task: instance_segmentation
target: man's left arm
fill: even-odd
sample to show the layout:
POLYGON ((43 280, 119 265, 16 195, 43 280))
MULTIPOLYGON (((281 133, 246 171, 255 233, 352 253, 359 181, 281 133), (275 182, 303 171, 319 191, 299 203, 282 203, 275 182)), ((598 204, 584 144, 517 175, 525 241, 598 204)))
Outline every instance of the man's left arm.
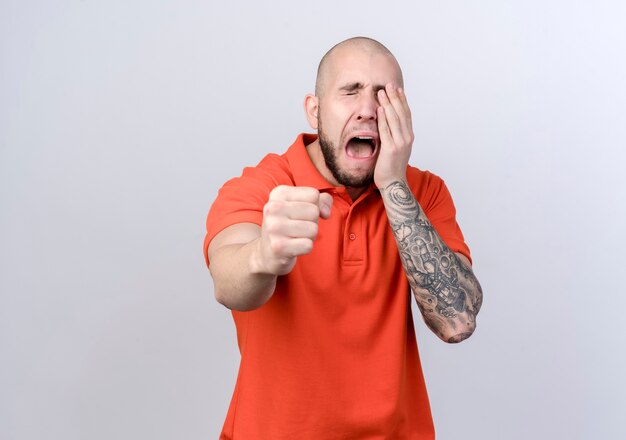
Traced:
POLYGON ((407 185, 405 181, 394 181, 381 191, 390 224, 394 234, 404 268, 418 305, 426 323, 432 331, 444 341, 452 343, 460 342, 472 335, 476 325, 476 318, 482 302, 482 289, 472 270, 466 257, 451 251, 435 230, 407 185))
POLYGON ((451 250, 437 233, 412 193, 406 181, 406 169, 414 138, 409 107, 402 90, 390 84, 383 90, 379 91, 378 123, 381 146, 374 178, 383 198, 389 222, 394 234, 400 255, 408 280, 426 324, 442 340, 452 343, 460 342, 472 335, 476 325, 476 318, 482 303, 482 290, 466 257, 451 250))

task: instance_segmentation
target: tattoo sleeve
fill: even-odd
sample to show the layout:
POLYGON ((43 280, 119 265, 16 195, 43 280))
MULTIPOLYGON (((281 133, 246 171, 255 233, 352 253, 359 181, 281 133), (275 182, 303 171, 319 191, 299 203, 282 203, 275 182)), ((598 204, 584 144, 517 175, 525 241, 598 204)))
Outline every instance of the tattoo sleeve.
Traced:
POLYGON ((407 184, 402 181, 395 181, 381 191, 388 218, 396 240, 401 260, 418 306, 428 327, 442 339, 451 343, 460 342, 471 335, 475 327, 475 320, 482 303, 482 289, 472 270, 443 242, 424 213, 407 184))

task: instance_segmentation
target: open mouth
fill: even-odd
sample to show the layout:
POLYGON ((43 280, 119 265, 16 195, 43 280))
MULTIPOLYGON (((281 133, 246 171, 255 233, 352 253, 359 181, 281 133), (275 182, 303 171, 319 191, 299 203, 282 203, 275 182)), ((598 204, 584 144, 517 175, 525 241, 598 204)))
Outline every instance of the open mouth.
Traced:
POLYGON ((377 150, 377 139, 373 136, 359 135, 353 137, 349 139, 345 147, 347 155, 352 158, 363 159, 370 158, 374 156, 377 150))

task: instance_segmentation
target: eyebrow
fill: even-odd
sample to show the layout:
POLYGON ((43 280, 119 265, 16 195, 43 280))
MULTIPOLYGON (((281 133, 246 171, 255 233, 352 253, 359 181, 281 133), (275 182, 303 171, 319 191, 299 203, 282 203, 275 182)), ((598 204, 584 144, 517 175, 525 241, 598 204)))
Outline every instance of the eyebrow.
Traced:
MULTIPOLYGON (((340 91, 351 92, 364 88, 363 84, 359 82, 352 82, 354 83, 350 83, 346 84, 339 88, 340 91)), ((373 88, 376 93, 380 90, 384 90, 385 89, 385 85, 377 85, 373 86, 373 88)))
POLYGON ((359 82, 352 82, 354 83, 349 83, 342 86, 339 90, 342 91, 351 92, 363 88, 363 84, 359 82))

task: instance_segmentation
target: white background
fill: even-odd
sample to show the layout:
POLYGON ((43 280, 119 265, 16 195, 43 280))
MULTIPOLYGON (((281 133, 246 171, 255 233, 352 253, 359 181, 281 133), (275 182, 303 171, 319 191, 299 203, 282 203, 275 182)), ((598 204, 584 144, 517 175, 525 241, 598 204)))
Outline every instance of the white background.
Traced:
POLYGON ((209 439, 218 437, 234 384, 239 359, 230 312, 214 301, 211 281, 201 253, 205 216, 220 185, 269 152, 283 152, 299 132, 308 130, 302 109, 303 95, 313 90, 316 65, 328 47, 348 37, 362 34, 379 39, 395 53, 403 68, 417 135, 411 164, 443 176, 450 189, 486 295, 476 334, 464 344, 448 346, 434 337, 416 315, 417 333, 439 439, 626 439, 624 422, 626 353, 624 343, 626 212, 626 7, 623 1, 528 0, 524 1, 288 1, 236 3, 168 1, 1 1, 0 15, 0 438, 8 440, 55 439, 209 439))

